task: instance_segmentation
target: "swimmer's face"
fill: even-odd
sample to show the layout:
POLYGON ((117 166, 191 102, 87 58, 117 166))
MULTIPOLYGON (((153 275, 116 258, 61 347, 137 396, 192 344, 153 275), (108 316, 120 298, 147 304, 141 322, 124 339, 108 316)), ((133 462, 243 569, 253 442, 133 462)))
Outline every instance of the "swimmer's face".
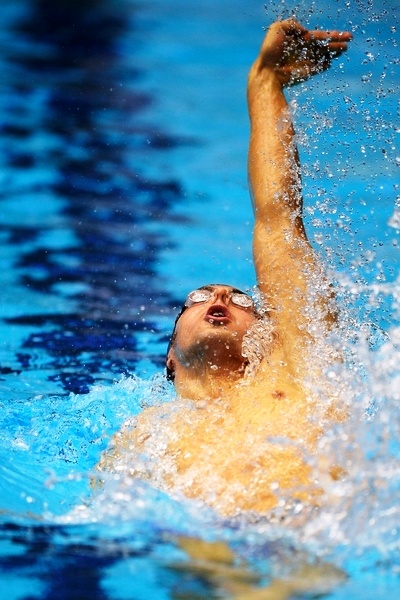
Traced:
POLYGON ((229 286, 223 285, 210 285, 190 293, 185 303, 185 309, 176 324, 173 342, 167 358, 167 367, 174 372, 177 361, 188 367, 193 366, 204 359, 211 365, 219 366, 232 364, 232 368, 237 368, 244 364, 245 360, 242 354, 242 344, 244 335, 257 319, 254 304, 249 296, 229 286))

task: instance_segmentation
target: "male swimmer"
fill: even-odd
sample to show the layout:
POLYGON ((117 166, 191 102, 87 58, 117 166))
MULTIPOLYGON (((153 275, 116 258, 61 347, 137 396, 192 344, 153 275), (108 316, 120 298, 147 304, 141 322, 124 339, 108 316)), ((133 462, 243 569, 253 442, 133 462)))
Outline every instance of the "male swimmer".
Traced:
MULTIPOLYGON (((264 301, 264 308, 256 305, 250 296, 228 285, 220 284, 206 285, 190 293, 177 319, 167 356, 167 376, 175 382, 177 401, 144 410, 135 421, 115 436, 112 449, 104 455, 99 467, 147 479, 164 490, 202 500, 224 515, 235 515, 242 511, 267 512, 274 508, 279 500, 317 504, 323 492, 314 467, 318 440, 325 425, 344 416, 336 401, 321 403, 309 383, 311 375, 323 376, 311 358, 313 348, 327 338, 335 320, 335 305, 317 258, 307 238, 303 223, 300 168, 291 117, 283 89, 301 82, 329 68, 331 62, 345 51, 352 36, 348 32, 308 30, 291 19, 275 23, 269 28, 258 57, 250 71, 248 81, 248 100, 251 128, 248 168, 255 215, 253 250, 258 286, 264 301)), ((325 460, 326 476, 339 477, 339 468, 325 460)))

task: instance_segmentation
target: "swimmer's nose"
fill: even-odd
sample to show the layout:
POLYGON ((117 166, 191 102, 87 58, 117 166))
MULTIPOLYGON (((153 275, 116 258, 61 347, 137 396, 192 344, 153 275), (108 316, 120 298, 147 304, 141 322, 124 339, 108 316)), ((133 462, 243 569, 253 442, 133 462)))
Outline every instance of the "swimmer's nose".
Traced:
POLYGON ((213 293, 211 299, 213 304, 216 303, 220 302, 226 305, 226 307, 229 303, 232 291, 231 288, 223 286, 217 286, 213 291, 213 293))

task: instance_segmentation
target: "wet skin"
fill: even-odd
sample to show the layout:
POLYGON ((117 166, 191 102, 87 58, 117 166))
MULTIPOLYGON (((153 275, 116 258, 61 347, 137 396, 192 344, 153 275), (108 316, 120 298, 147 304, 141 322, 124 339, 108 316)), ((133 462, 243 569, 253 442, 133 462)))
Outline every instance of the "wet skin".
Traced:
POLYGON ((244 370, 245 360, 242 354, 242 344, 244 336, 257 319, 252 307, 247 308, 239 307, 231 301, 232 286, 219 286, 214 288, 211 298, 207 301, 194 304, 185 310, 177 323, 175 340, 168 359, 168 364, 172 371, 180 366, 186 369, 198 369, 203 363, 210 367, 231 371, 244 370))

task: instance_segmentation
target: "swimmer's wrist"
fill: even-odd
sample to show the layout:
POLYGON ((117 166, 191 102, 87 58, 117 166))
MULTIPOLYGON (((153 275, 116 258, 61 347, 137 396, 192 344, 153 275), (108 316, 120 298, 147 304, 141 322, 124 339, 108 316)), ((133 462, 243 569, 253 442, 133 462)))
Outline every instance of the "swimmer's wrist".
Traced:
POLYGON ((249 75, 249 80, 260 81, 276 81, 279 85, 283 85, 280 78, 279 73, 279 67, 271 63, 266 63, 258 57, 254 62, 250 70, 249 75))
POLYGON ((275 96, 275 94, 282 95, 284 86, 280 79, 275 67, 262 65, 260 60, 257 59, 250 70, 248 80, 248 100, 251 105, 253 98, 260 95, 261 96, 268 97, 271 101, 275 96))

